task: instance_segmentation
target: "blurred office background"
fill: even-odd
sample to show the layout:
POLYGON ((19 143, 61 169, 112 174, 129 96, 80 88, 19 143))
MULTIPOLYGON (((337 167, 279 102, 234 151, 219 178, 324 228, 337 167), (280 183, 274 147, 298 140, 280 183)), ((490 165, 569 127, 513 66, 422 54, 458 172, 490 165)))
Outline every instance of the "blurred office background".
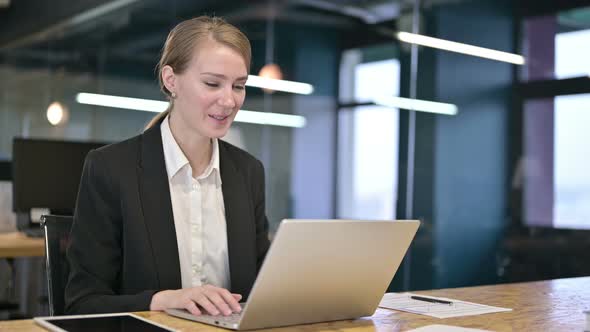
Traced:
MULTIPOLYGON (((178 21, 203 14, 222 16, 245 32, 253 46, 252 74, 257 75, 266 64, 277 63, 284 79, 314 85, 312 94, 269 92, 249 86, 243 110, 301 116, 306 122, 274 124, 235 122, 226 139, 250 152, 265 164, 267 180, 267 212, 273 233, 283 218, 421 219, 422 225, 404 262, 390 286, 391 291, 454 287, 590 275, 590 154, 587 149, 590 136, 590 1, 509 0, 263 0, 241 1, 219 0, 98 0, 68 1, 0 0, 0 232, 15 232, 17 223, 12 201, 13 147, 14 138, 113 143, 138 134, 155 113, 79 103, 80 92, 164 101, 158 87, 154 69, 167 33, 178 21), (483 48, 511 54, 499 60, 409 43, 400 32, 408 32, 483 48), (424 112, 394 96, 441 103, 427 106, 424 112), (51 124, 48 118, 48 106, 58 101, 65 111, 50 111, 51 124)), ((0 289, 13 287, 8 267, 0 264, 0 289)), ((42 159, 34 167, 44 168, 42 159)))

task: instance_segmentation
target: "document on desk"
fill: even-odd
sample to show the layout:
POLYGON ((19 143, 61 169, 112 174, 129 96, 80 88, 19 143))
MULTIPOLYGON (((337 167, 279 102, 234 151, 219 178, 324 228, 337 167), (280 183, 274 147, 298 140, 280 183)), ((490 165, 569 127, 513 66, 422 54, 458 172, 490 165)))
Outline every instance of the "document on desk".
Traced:
POLYGON ((425 315, 438 318, 445 318, 465 316, 510 311, 513 309, 490 306, 470 302, 438 297, 426 296, 410 293, 386 293, 380 303, 378 307, 408 312, 425 315), (415 299, 417 297, 423 300, 415 299))

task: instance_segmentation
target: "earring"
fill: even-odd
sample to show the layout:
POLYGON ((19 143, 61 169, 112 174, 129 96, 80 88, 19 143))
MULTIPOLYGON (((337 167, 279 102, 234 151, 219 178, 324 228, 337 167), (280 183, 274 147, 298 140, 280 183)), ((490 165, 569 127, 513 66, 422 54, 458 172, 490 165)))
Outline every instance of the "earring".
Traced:
POLYGON ((174 92, 173 93, 172 91, 171 96, 174 100, 176 97, 176 93, 174 92))

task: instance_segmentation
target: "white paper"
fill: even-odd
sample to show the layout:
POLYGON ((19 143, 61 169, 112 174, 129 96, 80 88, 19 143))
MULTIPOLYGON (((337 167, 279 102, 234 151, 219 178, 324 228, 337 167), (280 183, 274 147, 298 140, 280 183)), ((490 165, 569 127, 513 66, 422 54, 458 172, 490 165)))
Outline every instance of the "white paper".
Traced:
POLYGON ((444 325, 440 325, 436 324, 434 325, 430 325, 411 330, 407 331, 408 332, 490 332, 492 331, 478 329, 458 327, 454 326, 444 325))
POLYGON ((491 306, 469 302, 446 298, 427 296, 410 293, 386 293, 383 298, 379 306, 385 308, 402 311, 425 315, 438 318, 445 318, 484 314, 489 313, 511 311, 512 309, 491 306), (419 296, 448 301, 453 302, 450 304, 433 303, 419 300, 411 299, 410 296, 419 296))

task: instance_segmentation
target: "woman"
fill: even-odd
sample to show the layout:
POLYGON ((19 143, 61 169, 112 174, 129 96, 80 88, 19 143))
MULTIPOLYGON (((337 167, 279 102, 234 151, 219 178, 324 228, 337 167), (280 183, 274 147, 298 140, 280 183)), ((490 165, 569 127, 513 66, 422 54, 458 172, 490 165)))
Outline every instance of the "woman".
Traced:
POLYGON ((71 269, 65 293, 67 312, 72 314, 153 310, 184 308, 196 315, 203 313, 228 315, 241 310, 238 301, 249 293, 268 248, 268 223, 265 213, 264 172, 262 164, 249 154, 219 139, 226 134, 245 98, 245 88, 251 57, 250 42, 238 29, 219 18, 199 17, 179 23, 168 35, 158 67, 158 76, 161 88, 170 100, 170 107, 151 121, 144 133, 131 139, 90 152, 85 163, 71 235, 72 241, 67 254, 71 269))

